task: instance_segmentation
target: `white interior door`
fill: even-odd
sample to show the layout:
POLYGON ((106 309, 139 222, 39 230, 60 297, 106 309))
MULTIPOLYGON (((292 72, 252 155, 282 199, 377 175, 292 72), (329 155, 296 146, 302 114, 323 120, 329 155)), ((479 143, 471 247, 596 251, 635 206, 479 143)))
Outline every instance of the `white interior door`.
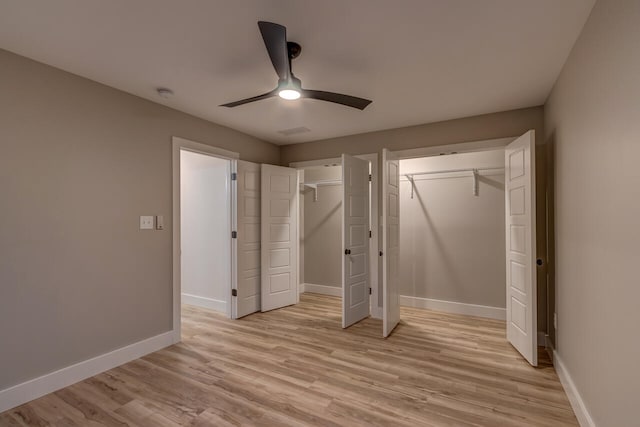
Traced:
POLYGON ((508 145, 505 150, 506 251, 506 296, 507 318, 507 339, 533 366, 537 366, 536 279, 535 259, 536 255, 535 180, 535 132, 531 130, 508 145))
POLYGON ((297 303, 298 295, 297 264, 298 260, 297 251, 298 187, 297 170, 291 168, 262 164, 261 170, 261 311, 266 311, 297 303))
POLYGON ((343 240, 342 285, 342 327, 345 328, 369 316, 370 312, 369 292, 370 288, 369 265, 369 240, 370 220, 369 209, 369 162, 364 160, 343 154, 342 159, 343 193, 343 225, 342 236, 343 240))
POLYGON ((237 160, 237 194, 236 200, 237 210, 237 240, 236 291, 232 299, 232 318, 239 318, 260 310, 260 245, 261 233, 260 224, 261 220, 260 201, 260 164, 237 160))
POLYGON ((382 157, 383 177, 382 193, 383 201, 382 217, 383 251, 383 336, 388 337, 399 322, 400 318, 399 287, 399 212, 400 208, 399 189, 399 161, 396 155, 384 148, 382 157))

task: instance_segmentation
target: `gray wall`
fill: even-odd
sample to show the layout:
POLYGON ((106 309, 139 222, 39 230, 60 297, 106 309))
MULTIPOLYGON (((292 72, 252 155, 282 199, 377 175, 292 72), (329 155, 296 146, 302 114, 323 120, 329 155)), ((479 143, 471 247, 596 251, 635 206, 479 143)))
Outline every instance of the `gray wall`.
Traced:
POLYGON ((546 138, 555 148, 555 209, 557 312, 558 317, 557 350, 595 422, 600 426, 637 426, 638 392, 640 383, 638 326, 640 322, 640 279, 636 267, 640 258, 640 202, 638 198, 640 179, 640 53, 640 3, 636 0, 598 0, 552 92, 545 109, 546 138))
POLYGON ((172 248, 171 244, 172 180, 171 137, 175 135, 240 152, 243 159, 273 163, 279 160, 278 147, 234 131, 7 52, 0 50, 0 193, 2 197, 0 214, 0 390, 7 387, 169 330, 172 326, 172 248), (165 215, 165 231, 139 230, 139 215, 165 215))
MULTIPOLYGON (((505 220, 504 171, 481 171, 479 181, 479 191, 477 197, 473 193, 473 179, 470 173, 440 174, 414 177, 414 195, 411 199, 411 182, 400 181, 400 236, 402 243, 400 250, 400 271, 401 295, 505 308, 505 220)), ((400 162, 400 174, 454 169, 502 167, 504 163, 504 150, 404 160, 400 162)))
MULTIPOLYGON (((304 235, 303 239, 304 253, 304 283, 336 287, 342 287, 342 198, 343 192, 342 185, 328 185, 318 187, 318 202, 314 201, 313 190, 305 187, 304 196, 304 235)), ((336 167, 325 167, 305 170, 305 182, 321 179, 341 179, 341 166, 336 167)))

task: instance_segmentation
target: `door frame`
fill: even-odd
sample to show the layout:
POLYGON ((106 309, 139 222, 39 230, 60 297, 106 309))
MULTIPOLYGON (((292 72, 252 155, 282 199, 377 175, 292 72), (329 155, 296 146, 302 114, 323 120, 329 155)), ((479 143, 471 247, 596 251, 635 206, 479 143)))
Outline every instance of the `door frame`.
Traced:
MULTIPOLYGON (((209 145, 174 136, 172 140, 172 247, 172 256, 173 320, 173 343, 181 342, 181 223, 180 158, 180 151, 187 151, 219 158, 230 161, 230 168, 232 173, 236 172, 239 153, 234 152, 209 145)), ((237 266, 236 247, 237 241, 229 236, 231 247, 231 277, 228 293, 227 316, 231 316, 231 289, 235 287, 237 279, 236 264, 237 266)), ((236 181, 231 181, 230 195, 231 215, 231 229, 236 230, 236 181)))
MULTIPOLYGON (((369 161, 371 165, 371 193, 370 198, 371 211, 370 215, 371 219, 370 227, 372 232, 369 251, 370 269, 370 283, 372 291, 370 298, 370 309, 371 317, 381 319, 382 317, 382 307, 378 305, 379 299, 381 283, 379 279, 379 244, 381 234, 378 209, 379 193, 379 166, 378 161, 379 157, 379 153, 369 153, 356 155, 350 154, 354 157, 369 161)), ((289 167, 301 170, 327 165, 338 166, 342 164, 342 157, 329 158, 289 163, 289 167)), ((299 274, 298 281, 300 286, 301 279, 299 274)), ((300 265, 300 257, 297 263, 300 265)), ((301 252, 299 249, 298 258, 301 252)))

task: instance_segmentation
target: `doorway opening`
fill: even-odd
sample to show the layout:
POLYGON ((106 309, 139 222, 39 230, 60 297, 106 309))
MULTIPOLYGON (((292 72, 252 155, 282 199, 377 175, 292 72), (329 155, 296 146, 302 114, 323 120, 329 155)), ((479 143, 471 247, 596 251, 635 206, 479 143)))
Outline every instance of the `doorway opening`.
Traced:
POLYGON ((506 319, 507 339, 533 366, 537 366, 537 283, 536 208, 535 131, 531 130, 510 141, 494 140, 456 145, 463 154, 433 151, 439 147, 395 152, 383 151, 383 168, 389 178, 383 187, 383 199, 390 207, 389 212, 399 212, 394 218, 383 210, 383 228, 390 237, 386 242, 395 241, 392 231, 399 226, 404 229, 405 243, 400 246, 403 256, 389 253, 389 243, 385 243, 387 255, 382 266, 388 270, 383 275, 384 299, 390 303, 383 310, 385 327, 388 318, 396 320, 391 308, 395 309, 397 299, 408 305, 458 313, 506 319), (459 173, 466 177, 467 198, 455 196, 460 190, 459 173), (401 189, 404 184, 404 204, 398 202, 403 196, 401 189), (503 300, 505 307, 494 307, 503 300), (500 240, 504 241, 504 250, 500 250, 500 240), (415 240, 418 234, 425 240, 415 240), (500 288, 507 293, 499 295, 500 288), (476 228, 477 221, 484 224, 476 228), (412 247, 405 247, 407 240, 412 247), (504 269, 498 268, 501 261, 504 269), (499 287, 491 283, 502 283, 499 287))
POLYGON ((302 162, 290 165, 297 168, 300 187, 299 200, 299 291, 334 296, 342 300, 342 326, 347 327, 368 316, 379 317, 377 278, 378 274, 377 183, 377 154, 352 157, 344 154, 341 158, 302 162))
POLYGON ((211 155, 194 152, 182 149, 180 155, 181 262, 181 290, 182 304, 197 306, 228 314, 232 274, 231 267, 231 161, 211 155))
POLYGON ((299 216, 300 232, 300 292, 307 292, 342 297, 342 218, 343 212, 342 201, 343 189, 341 165, 327 165, 302 169, 299 174, 301 187, 299 216))
POLYGON ((400 238, 401 242, 399 266, 400 278, 400 301, 402 305, 435 309, 462 314, 494 318, 504 320, 506 316, 505 281, 505 232, 504 149, 414 158, 400 160, 400 238))
POLYGON ((173 141, 173 324, 174 341, 180 341, 182 311, 195 308, 215 311, 228 317, 232 315, 231 295, 236 279, 235 265, 236 261, 236 243, 232 233, 235 228, 235 174, 237 154, 218 148, 175 137, 173 141))

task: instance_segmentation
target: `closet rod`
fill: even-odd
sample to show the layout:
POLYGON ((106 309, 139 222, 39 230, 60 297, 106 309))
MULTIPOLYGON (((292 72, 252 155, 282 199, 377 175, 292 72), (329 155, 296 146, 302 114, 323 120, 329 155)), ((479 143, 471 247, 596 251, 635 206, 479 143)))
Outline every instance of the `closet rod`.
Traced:
POLYGON ((326 185, 333 184, 337 185, 338 184, 342 184, 342 179, 326 179, 324 180, 308 181, 301 183, 304 185, 310 186, 315 185, 326 185))
POLYGON ((496 167, 492 168, 470 168, 456 169, 444 170, 430 171, 402 174, 406 177, 422 175, 435 174, 445 173, 468 172, 480 171, 499 170, 504 170, 504 167, 496 167))
POLYGON ((415 184, 414 181, 414 176, 419 175, 424 175, 446 173, 472 172, 473 180, 473 184, 472 191, 474 196, 479 196, 479 171, 504 170, 504 167, 497 167, 495 168, 473 168, 455 169, 435 171, 419 172, 415 173, 403 174, 406 178, 411 184, 411 192, 410 196, 412 200, 414 197, 415 184))

